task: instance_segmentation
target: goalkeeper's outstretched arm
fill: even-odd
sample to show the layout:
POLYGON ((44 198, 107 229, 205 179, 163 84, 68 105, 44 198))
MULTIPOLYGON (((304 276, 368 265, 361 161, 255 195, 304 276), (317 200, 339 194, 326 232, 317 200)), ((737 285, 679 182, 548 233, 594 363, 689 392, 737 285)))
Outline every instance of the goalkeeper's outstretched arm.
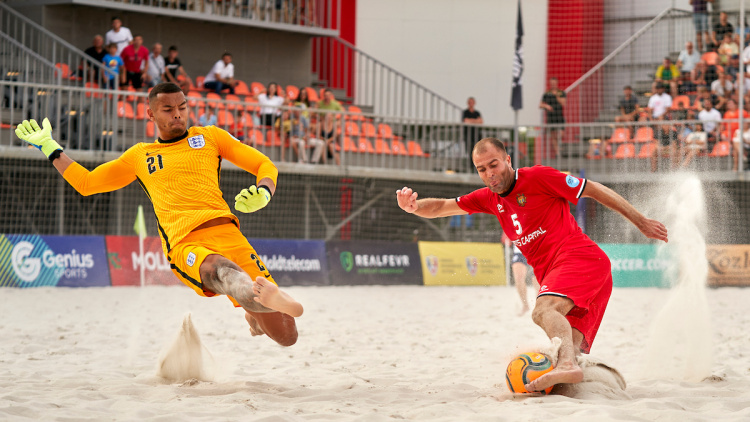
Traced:
POLYGON ((426 218, 434 218, 469 214, 459 207, 455 199, 439 199, 435 198, 417 199, 418 193, 407 187, 396 191, 398 204, 400 208, 407 212, 426 218))

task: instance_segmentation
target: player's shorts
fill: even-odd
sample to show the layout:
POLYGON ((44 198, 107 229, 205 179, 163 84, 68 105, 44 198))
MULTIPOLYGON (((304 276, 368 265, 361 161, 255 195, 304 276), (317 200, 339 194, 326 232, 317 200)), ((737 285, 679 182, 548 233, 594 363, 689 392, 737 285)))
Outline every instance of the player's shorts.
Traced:
MULTIPOLYGON (((270 273, 255 250, 241 233, 238 227, 233 224, 224 224, 190 232, 186 237, 173 247, 168 256, 171 269, 183 283, 190 287, 198 294, 205 297, 211 297, 216 295, 215 293, 205 290, 200 276, 200 266, 208 255, 215 254, 220 255, 240 266, 254 281, 257 276, 262 276, 275 283, 270 273)), ((236 307, 241 307, 233 298, 228 296, 236 307)))
POLYGON ((522 263, 523 264, 528 265, 527 261, 523 254, 519 253, 514 253, 512 257, 512 264, 518 263, 522 263))
POLYGON ((569 311, 566 317, 572 327, 581 332, 584 337, 580 348, 583 353, 589 353, 607 306, 612 290, 611 263, 606 254, 597 246, 591 246, 562 252, 556 259, 540 284, 540 290, 537 297, 550 296, 566 297, 572 300, 575 306, 569 311))

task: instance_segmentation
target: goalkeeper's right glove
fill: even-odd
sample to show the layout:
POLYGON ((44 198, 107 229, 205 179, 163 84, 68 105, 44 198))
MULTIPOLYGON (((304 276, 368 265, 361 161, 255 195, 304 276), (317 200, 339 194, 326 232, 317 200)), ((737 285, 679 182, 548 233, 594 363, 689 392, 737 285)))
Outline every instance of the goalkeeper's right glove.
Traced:
POLYGON ((235 210, 245 213, 249 213, 257 211, 263 208, 270 202, 271 196, 270 190, 265 186, 256 187, 255 185, 243 190, 235 197, 235 210))
POLYGON ((28 143, 40 150, 49 158, 56 151, 62 151, 62 147, 52 138, 51 134, 52 128, 48 118, 44 118, 41 129, 35 119, 25 120, 17 126, 15 132, 18 137, 28 143))

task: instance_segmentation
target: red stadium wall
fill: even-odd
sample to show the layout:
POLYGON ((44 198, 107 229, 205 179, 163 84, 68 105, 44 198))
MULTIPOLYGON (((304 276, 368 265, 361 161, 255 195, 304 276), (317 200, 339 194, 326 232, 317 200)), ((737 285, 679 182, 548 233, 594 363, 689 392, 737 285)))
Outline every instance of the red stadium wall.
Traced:
MULTIPOLYGON (((565 89, 599 62, 603 57, 603 0, 549 0, 548 7, 547 63, 547 79, 554 76, 558 78, 560 89, 565 89)), ((570 95, 565 110, 566 121, 570 123, 583 122, 590 122, 596 119, 602 100, 601 81, 596 73, 585 85, 585 107, 581 107, 581 100, 578 95, 570 95)))
MULTIPOLYGON (((354 54, 344 51, 333 42, 324 42, 320 43, 320 49, 313 45, 313 52, 312 71, 318 74, 319 79, 327 81, 329 88, 347 88, 346 97, 354 98, 354 82, 355 69, 354 54)), ((326 13, 333 18, 332 27, 340 31, 340 38, 356 46, 356 0, 342 0, 340 4, 341 8, 341 18, 340 27, 337 28, 336 16, 338 12, 336 2, 330 2, 331 9, 326 13)), ((329 4, 328 2, 319 2, 320 7, 327 8, 329 4)))

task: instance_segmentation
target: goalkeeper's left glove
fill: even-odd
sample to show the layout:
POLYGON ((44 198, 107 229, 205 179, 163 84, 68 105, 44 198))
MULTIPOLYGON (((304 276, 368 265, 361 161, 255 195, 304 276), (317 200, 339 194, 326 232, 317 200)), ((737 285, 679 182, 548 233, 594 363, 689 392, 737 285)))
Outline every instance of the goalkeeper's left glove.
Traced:
POLYGON ((266 206, 271 201, 271 194, 269 189, 264 186, 257 187, 254 185, 249 188, 243 189, 235 198, 235 210, 245 213, 249 213, 257 211, 266 206))
POLYGON ((62 147, 52 138, 51 134, 52 128, 48 118, 45 118, 42 123, 42 129, 34 119, 26 120, 17 126, 15 132, 18 137, 28 143, 40 150, 49 158, 56 151, 62 151, 62 147))

